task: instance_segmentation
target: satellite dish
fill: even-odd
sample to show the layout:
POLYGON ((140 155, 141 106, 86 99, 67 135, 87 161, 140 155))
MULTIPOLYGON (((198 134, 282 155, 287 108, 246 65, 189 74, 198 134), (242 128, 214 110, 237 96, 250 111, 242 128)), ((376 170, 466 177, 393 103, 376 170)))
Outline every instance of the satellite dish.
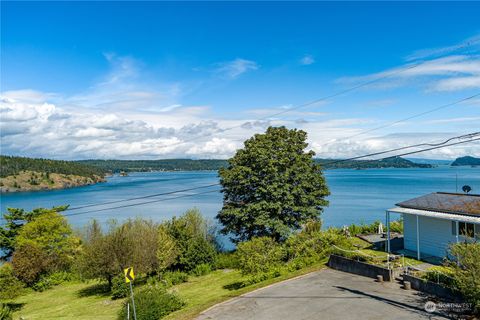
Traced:
POLYGON ((468 185, 464 185, 462 188, 463 192, 468 193, 473 189, 468 185))

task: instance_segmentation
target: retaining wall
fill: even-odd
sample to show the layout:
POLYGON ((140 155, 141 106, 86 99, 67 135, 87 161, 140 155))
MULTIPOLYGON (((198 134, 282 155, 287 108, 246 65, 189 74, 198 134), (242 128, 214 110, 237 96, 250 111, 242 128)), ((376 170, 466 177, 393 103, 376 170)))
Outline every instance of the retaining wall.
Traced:
POLYGON ((377 275, 382 275, 385 282, 386 281, 393 281, 395 276, 399 273, 395 272, 392 272, 392 270, 374 265, 354 260, 340 256, 336 255, 330 255, 328 266, 334 269, 342 271, 360 275, 372 278, 377 278, 377 275))
POLYGON ((430 294, 442 298, 458 301, 463 301, 459 293, 452 290, 439 284, 432 282, 406 274, 403 274, 403 281, 407 281, 411 283, 411 288, 415 290, 430 294))

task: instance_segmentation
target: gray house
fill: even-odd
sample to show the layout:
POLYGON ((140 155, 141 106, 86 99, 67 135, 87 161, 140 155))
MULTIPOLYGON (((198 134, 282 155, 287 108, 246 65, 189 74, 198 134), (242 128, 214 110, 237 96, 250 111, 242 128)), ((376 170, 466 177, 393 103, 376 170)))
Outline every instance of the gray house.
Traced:
MULTIPOLYGON (((410 251, 415 252, 418 259, 422 258, 433 257, 444 258, 448 253, 448 249, 451 244, 466 241, 480 241, 480 195, 437 192, 429 194, 423 196, 398 203, 395 208, 387 210, 387 231, 389 234, 389 227, 390 213, 395 213, 403 215, 404 231, 404 249, 410 251)), ((387 248, 390 252, 390 244, 388 240, 387 248)))

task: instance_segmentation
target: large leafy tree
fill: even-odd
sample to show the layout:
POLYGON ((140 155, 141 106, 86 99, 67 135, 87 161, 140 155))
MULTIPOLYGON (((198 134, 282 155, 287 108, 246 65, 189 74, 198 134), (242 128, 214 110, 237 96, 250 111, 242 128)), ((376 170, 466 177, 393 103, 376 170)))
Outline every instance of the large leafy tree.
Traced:
POLYGON ((223 226, 222 233, 234 235, 232 240, 236 242, 250 239, 256 236, 268 236, 279 240, 283 239, 294 230, 298 229, 306 222, 312 220, 319 220, 323 207, 329 205, 325 197, 330 194, 320 167, 313 159, 314 151, 305 151, 308 145, 306 141, 308 133, 296 129, 290 130, 284 127, 269 127, 265 134, 257 134, 244 143, 244 148, 237 151, 233 158, 229 159, 229 166, 219 170, 220 180, 224 197, 223 208, 216 217, 223 226))
POLYGON ((15 248, 16 238, 24 225, 43 214, 61 212, 67 209, 67 205, 50 208, 52 209, 41 208, 37 208, 31 211, 27 211, 23 209, 15 208, 7 208, 7 212, 2 215, 5 222, 0 228, 0 259, 8 260, 12 255, 15 248))

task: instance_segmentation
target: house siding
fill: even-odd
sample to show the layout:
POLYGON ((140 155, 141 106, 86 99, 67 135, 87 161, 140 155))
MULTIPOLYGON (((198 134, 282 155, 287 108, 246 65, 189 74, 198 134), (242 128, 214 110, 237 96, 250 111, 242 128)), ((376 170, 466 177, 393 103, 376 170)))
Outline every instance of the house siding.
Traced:
MULTIPOLYGON (((439 257, 445 257, 447 254, 449 245, 456 242, 456 237, 452 233, 452 222, 449 220, 442 220, 429 217, 419 216, 420 253, 424 255, 439 257)), ((416 215, 404 214, 404 246, 406 250, 417 251, 417 242, 416 219, 416 215)))

